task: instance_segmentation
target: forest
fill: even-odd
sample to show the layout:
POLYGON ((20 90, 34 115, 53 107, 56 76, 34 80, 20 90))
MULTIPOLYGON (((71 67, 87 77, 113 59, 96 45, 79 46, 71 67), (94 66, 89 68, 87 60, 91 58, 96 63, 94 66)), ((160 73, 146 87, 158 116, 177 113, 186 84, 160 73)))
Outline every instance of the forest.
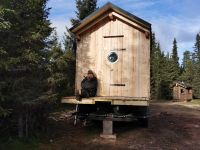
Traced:
MULTIPOLYGON (((47 0, 1 0, 0 5, 0 131, 0 135, 5 135, 22 137, 26 137, 34 135, 38 132, 46 132, 47 128, 46 120, 49 113, 55 109, 59 109, 60 105, 60 101, 63 96, 67 96, 74 95, 74 81, 76 56, 76 41, 75 36, 71 33, 67 27, 61 43, 56 32, 56 28, 51 27, 51 23, 48 17, 51 8, 47 8, 47 0)), ((171 86, 174 81, 182 81, 189 84, 193 87, 193 98, 200 98, 200 33, 196 33, 193 49, 184 51, 183 60, 179 60, 178 49, 178 44, 175 36, 172 40, 171 52, 166 53, 161 49, 159 41, 156 37, 155 33, 152 33, 151 41, 150 64, 151 82, 150 80, 151 90, 151 100, 168 100, 172 99, 171 90, 171 86)), ((76 17, 71 19, 71 25, 73 26, 79 23, 83 19, 93 12, 98 9, 97 0, 76 0, 76 17)))

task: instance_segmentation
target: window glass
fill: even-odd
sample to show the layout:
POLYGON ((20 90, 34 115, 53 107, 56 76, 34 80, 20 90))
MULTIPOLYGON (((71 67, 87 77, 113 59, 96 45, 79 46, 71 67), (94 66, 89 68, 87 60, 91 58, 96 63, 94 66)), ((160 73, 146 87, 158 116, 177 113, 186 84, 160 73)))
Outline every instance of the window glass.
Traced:
POLYGON ((116 52, 111 52, 108 56, 107 58, 109 62, 113 63, 117 61, 118 60, 118 56, 116 52))

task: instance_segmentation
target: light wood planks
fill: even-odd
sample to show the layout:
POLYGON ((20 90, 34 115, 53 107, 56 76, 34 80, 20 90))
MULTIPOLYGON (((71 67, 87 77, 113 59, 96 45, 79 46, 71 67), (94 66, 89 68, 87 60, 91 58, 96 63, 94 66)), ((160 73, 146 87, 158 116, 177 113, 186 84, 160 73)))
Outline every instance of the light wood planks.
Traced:
POLYGON ((130 25, 123 22, 119 19, 110 20, 108 19, 104 19, 99 23, 94 26, 86 32, 80 36, 80 40, 77 45, 76 80, 76 89, 80 89, 80 85, 81 81, 86 74, 88 69, 92 69, 96 73, 98 80, 98 89, 97 96, 117 96, 140 97, 145 97, 149 98, 150 94, 150 40, 146 38, 145 33, 144 33, 130 25), (118 61, 114 63, 108 62, 107 57, 110 51, 115 51, 118 55, 118 61), (120 85, 121 84, 125 84, 125 86, 110 86, 110 84, 120 85))

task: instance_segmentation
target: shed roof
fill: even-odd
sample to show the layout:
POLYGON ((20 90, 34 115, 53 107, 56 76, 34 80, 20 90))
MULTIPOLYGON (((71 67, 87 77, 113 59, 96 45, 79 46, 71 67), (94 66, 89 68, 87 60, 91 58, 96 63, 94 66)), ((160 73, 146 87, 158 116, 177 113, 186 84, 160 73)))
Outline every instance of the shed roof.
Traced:
POLYGON ((191 89, 192 87, 189 83, 181 82, 182 81, 178 81, 173 83, 173 87, 176 86, 180 86, 187 89, 191 89))
POLYGON ((78 24, 74 26, 71 29, 70 27, 70 31, 74 32, 75 33, 79 30, 84 27, 88 24, 90 23, 95 19, 99 17, 103 14, 109 11, 110 10, 115 12, 136 23, 149 30, 151 30, 151 24, 148 22, 128 12, 113 4, 109 2, 107 3, 103 6, 94 12, 84 19, 78 24))

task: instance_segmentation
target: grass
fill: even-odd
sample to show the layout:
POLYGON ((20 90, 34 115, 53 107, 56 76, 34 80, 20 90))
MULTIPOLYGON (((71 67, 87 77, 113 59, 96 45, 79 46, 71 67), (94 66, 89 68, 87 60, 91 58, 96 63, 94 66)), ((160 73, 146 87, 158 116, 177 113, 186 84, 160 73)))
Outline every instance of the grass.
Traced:
POLYGON ((190 102, 194 104, 199 104, 200 106, 200 99, 195 99, 190 102))
POLYGON ((22 139, 16 138, 6 138, 2 139, 1 137, 0 142, 0 150, 38 150, 39 148, 39 143, 40 143, 38 139, 34 138, 26 138, 22 139))

